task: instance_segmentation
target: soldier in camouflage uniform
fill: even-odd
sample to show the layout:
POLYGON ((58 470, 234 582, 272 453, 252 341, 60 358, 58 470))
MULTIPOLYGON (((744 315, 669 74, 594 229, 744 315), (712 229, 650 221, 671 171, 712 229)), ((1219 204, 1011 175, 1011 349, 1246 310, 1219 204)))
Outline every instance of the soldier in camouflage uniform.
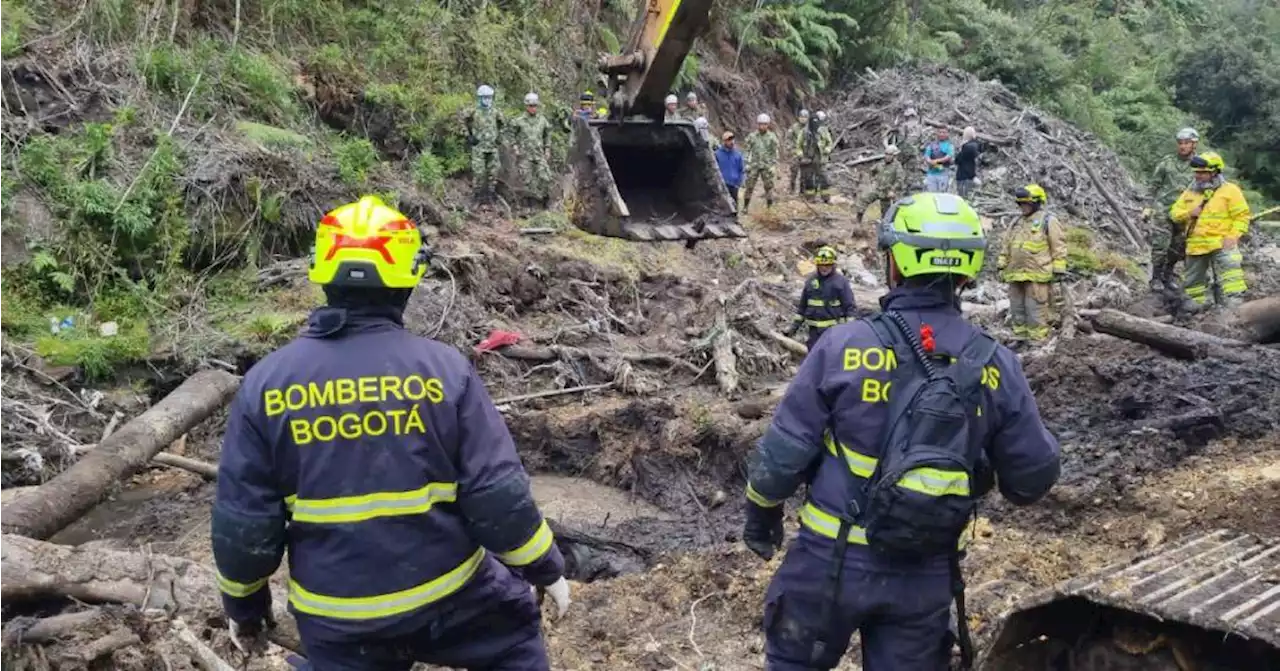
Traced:
POLYGON ((474 197, 477 202, 488 202, 494 199, 500 165, 499 148, 499 140, 503 129, 504 121, 502 113, 493 106, 494 89, 487 85, 481 85, 477 90, 477 106, 466 111, 464 120, 466 126, 468 143, 471 149, 471 170, 473 181, 474 197))
POLYGON ((776 170, 780 157, 780 145, 776 134, 770 129, 771 121, 769 115, 761 113, 757 118, 757 131, 749 135, 745 144, 747 174, 744 189, 742 213, 749 213, 749 206, 757 180, 763 183, 767 206, 771 207, 773 203, 773 193, 776 170))
POLYGON ((549 203, 549 185, 551 179, 549 165, 549 154, 551 146, 551 125, 543 115, 539 114, 540 101, 537 94, 530 92, 524 98, 526 113, 520 116, 512 122, 514 145, 517 162, 517 171, 530 197, 544 209, 549 203))
POLYGON ((685 103, 680 112, 681 117, 688 120, 695 120, 699 118, 705 118, 707 114, 706 106, 700 102, 696 93, 690 90, 685 97, 685 103))
MULTIPOLYGON (((808 109, 802 109, 799 113, 797 121, 788 130, 785 136, 786 147, 793 150, 800 145, 801 140, 809 121, 810 115, 808 109)), ((790 192, 794 194, 799 193, 801 167, 793 152, 790 158, 789 174, 790 192)))
POLYGON ((802 195, 807 199, 819 194, 825 202, 830 202, 826 187, 825 164, 834 146, 834 140, 829 129, 824 126, 825 113, 819 112, 802 132, 794 149, 794 155, 801 168, 801 183, 802 195))
POLYGON ((891 144, 885 147, 885 158, 876 175, 873 190, 866 194, 855 203, 854 210, 863 212, 863 218, 870 204, 879 202, 881 216, 888 212, 890 206, 900 198, 904 196, 911 177, 908 163, 914 162, 914 157, 909 154, 904 155, 896 146, 891 144))
POLYGON ((1194 180, 1194 174, 1189 164, 1190 159, 1197 153, 1199 134, 1192 128, 1184 128, 1176 134, 1177 154, 1165 156, 1156 166, 1152 179, 1152 202, 1150 209, 1148 225, 1152 232, 1151 243, 1151 257, 1152 275, 1150 285, 1153 292, 1163 288, 1172 292, 1181 291, 1173 271, 1178 261, 1183 259, 1185 252, 1185 228, 1173 222, 1169 215, 1170 208, 1180 195, 1194 180))
POLYGON ((682 113, 678 108, 679 102, 678 98, 674 94, 670 94, 665 97, 664 102, 665 109, 664 116, 664 120, 678 120, 682 119, 682 113))

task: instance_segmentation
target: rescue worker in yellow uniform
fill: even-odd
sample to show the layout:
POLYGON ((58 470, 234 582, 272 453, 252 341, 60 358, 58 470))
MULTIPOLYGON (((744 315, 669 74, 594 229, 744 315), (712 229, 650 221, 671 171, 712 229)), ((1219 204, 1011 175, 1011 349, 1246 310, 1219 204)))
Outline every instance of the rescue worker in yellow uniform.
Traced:
POLYGON ((451 346, 410 333, 402 322, 409 295, 426 272, 430 257, 416 224, 375 197, 368 196, 325 214, 318 227, 308 278, 323 287, 328 304, 314 311, 299 338, 260 361, 247 374, 230 410, 221 456, 212 522, 212 543, 218 581, 234 644, 244 650, 257 650, 271 621, 271 591, 267 584, 287 550, 289 565, 289 600, 308 659, 301 668, 322 671, 407 671, 417 661, 439 666, 508 671, 545 671, 549 668, 535 595, 550 594, 560 615, 570 602, 562 554, 531 496, 529 482, 505 423, 468 359, 451 346))
POLYGON ((1195 312, 1206 306, 1211 285, 1215 300, 1220 306, 1235 307, 1247 289, 1238 240, 1249 231, 1250 211, 1245 196, 1237 185, 1226 180, 1222 172, 1225 166, 1221 156, 1211 151, 1192 157, 1190 164, 1195 176, 1195 182, 1184 191, 1170 209, 1170 218, 1186 230, 1186 258, 1184 264, 1184 311, 1195 312))
POLYGON ((1023 215, 1005 236, 1003 251, 998 255, 997 268, 1001 273, 1002 280, 1008 283, 1010 304, 1009 311, 1015 337, 1041 341, 1049 335, 1049 329, 1046 323, 1045 307, 1050 299, 1050 284, 1064 279, 1067 268, 1067 247, 1062 226, 1045 208, 1047 196, 1043 188, 1034 183, 1015 190, 1015 199, 1023 215))

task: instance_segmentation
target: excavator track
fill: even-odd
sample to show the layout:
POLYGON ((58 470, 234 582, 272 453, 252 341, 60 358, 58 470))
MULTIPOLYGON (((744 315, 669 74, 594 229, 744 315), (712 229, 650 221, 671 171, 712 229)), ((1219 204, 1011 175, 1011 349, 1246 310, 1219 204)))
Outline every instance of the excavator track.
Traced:
POLYGON ((1073 671, 1120 669, 1163 669, 1187 671, 1280 669, 1280 541, 1227 530, 1214 530, 1181 540, 1145 555, 1067 581, 1020 604, 1004 618, 978 668, 984 671, 1018 671, 1024 669, 1066 669, 1073 671))

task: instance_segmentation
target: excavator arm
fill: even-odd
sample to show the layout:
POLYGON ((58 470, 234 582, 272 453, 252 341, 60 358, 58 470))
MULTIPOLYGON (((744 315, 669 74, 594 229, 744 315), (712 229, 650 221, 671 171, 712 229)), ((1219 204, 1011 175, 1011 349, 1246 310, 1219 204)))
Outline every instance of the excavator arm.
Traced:
POLYGON ((705 238, 746 238, 745 230, 736 222, 737 208, 724 186, 709 143, 699 135, 691 120, 665 120, 664 101, 697 37, 707 28, 712 0, 643 0, 645 5, 633 25, 626 49, 621 54, 601 55, 598 68, 609 78, 609 119, 574 119, 571 161, 574 194, 569 207, 570 220, 581 229, 600 235, 644 242, 683 241, 690 245, 705 238))
POLYGON ((602 55, 599 62, 599 69, 611 78, 611 102, 617 102, 623 116, 636 115, 658 120, 664 117, 664 101, 694 43, 695 38, 707 28, 712 0, 646 0, 645 10, 635 21, 627 48, 622 55, 602 55))

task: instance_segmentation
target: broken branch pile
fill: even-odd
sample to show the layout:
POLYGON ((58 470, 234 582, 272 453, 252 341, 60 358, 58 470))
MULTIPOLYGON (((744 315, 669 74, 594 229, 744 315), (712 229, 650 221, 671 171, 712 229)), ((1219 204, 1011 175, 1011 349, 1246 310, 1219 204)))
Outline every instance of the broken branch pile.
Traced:
MULTIPOLYGON (((917 108, 925 141, 932 140, 935 127, 950 128, 950 140, 958 149, 962 128, 973 125, 984 148, 977 173, 981 183, 969 199, 982 214, 993 217, 1017 213, 1009 194, 1016 188, 1034 181, 1045 188, 1056 211, 1088 222, 1107 239, 1111 247, 1142 248, 1146 237, 1141 224, 1144 196, 1116 155, 1092 135, 1027 104, 998 81, 981 81, 967 73, 941 67, 934 70, 886 70, 868 78, 829 109, 833 134, 842 140, 842 147, 834 153, 830 176, 843 191, 856 194, 865 191, 881 162, 873 157, 882 153, 890 135, 901 128, 906 107, 917 108)), ((920 189, 923 178, 923 168, 911 174, 914 182, 904 188, 920 189)), ((920 152, 920 147, 900 147, 905 152, 920 152)))

